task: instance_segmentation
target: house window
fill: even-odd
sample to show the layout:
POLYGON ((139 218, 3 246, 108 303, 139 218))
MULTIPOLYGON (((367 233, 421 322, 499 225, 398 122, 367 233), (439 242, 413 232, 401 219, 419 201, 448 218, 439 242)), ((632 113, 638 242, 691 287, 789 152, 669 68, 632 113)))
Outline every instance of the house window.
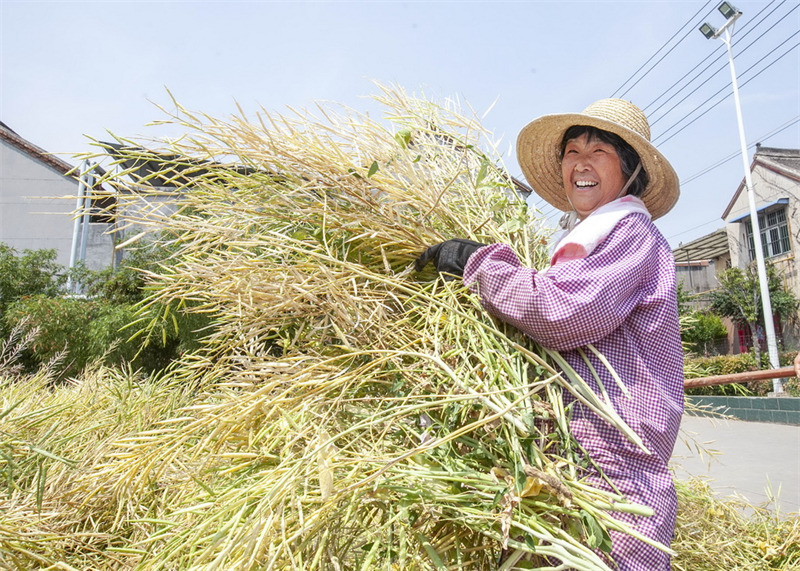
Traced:
MULTIPOLYGON (((758 218, 764 258, 772 258, 787 253, 791 250, 786 212, 786 208, 783 207, 766 213, 759 213, 758 218)), ((755 252, 751 220, 747 218, 744 222, 750 260, 755 260, 755 252)))

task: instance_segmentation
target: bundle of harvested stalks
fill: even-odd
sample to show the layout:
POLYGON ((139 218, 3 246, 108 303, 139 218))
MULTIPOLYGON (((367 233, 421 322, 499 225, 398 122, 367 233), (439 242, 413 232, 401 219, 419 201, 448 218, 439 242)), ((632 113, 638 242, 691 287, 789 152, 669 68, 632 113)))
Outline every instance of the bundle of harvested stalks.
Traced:
POLYGON ((157 230, 175 254, 161 272, 150 276, 154 292, 146 307, 162 309, 162 321, 177 311, 205 312, 214 319, 201 352, 188 356, 155 386, 177 391, 182 408, 161 405, 136 424, 127 419, 58 487, 42 488, 43 505, 69 513, 62 522, 47 520, 52 529, 68 527, 92 537, 93 555, 74 558, 82 564, 109 554, 108 565, 152 569, 502 569, 544 567, 608 570, 601 553, 609 547, 608 528, 635 533, 613 518, 613 512, 644 509, 580 481, 584 459, 569 434, 562 392, 566 389, 637 442, 637 438, 606 403, 552 353, 487 317, 463 285, 413 273, 409 266, 425 245, 451 237, 508 243, 533 267, 545 263, 544 236, 522 200, 476 120, 393 89, 383 88, 377 98, 388 109, 387 126, 348 110, 275 116, 264 113, 251 123, 244 116, 223 121, 182 110, 170 120, 185 129, 186 137, 146 152, 129 140, 113 148, 120 167, 101 182, 111 189, 125 245, 157 230), (148 186, 147 182, 174 183, 169 190, 148 186))
POLYGON ((138 227, 165 229, 176 253, 171 265, 152 278, 156 290, 149 302, 175 311, 186 304, 215 318, 203 354, 186 360, 175 373, 203 389, 194 405, 153 429, 119 440, 101 468, 85 475, 71 501, 109 511, 116 530, 134 519, 151 525, 131 541, 146 569, 179 567, 345 569, 402 568, 495 568, 525 567, 546 561, 580 569, 609 569, 598 551, 609 547, 608 528, 626 529, 611 512, 644 509, 579 481, 582 459, 569 435, 561 391, 564 387, 638 442, 636 437, 582 379, 557 372, 558 355, 538 348, 516 332, 490 320, 459 282, 444 282, 410 273, 409 264, 427 244, 454 236, 512 244, 529 265, 542 265, 545 241, 498 159, 483 152, 485 134, 475 120, 395 90, 384 89, 377 99, 388 108, 389 128, 351 111, 335 113, 320 107, 321 120, 302 112, 291 118, 261 114, 255 123, 241 117, 223 121, 180 110, 174 120, 188 135, 153 152, 126 145, 114 148, 123 168, 104 182, 132 200, 118 205, 138 227), (144 198, 127 181, 145 159, 162 165, 149 179, 177 182, 177 197, 171 208, 134 208, 144 198))

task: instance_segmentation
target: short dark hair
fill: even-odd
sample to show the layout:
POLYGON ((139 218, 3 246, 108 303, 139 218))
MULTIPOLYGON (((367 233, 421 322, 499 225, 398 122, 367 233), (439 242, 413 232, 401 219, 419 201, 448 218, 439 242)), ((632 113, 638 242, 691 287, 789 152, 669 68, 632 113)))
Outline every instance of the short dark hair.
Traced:
MULTIPOLYGON (((567 129, 562 138, 560 146, 560 157, 563 161, 564 152, 568 141, 586 134, 589 141, 596 140, 612 145, 620 158, 621 168, 623 173, 628 180, 641 160, 638 154, 626 141, 616 134, 592 126, 576 125, 567 129)), ((626 195, 641 196, 649 183, 649 177, 643 167, 636 178, 627 189, 626 195)))

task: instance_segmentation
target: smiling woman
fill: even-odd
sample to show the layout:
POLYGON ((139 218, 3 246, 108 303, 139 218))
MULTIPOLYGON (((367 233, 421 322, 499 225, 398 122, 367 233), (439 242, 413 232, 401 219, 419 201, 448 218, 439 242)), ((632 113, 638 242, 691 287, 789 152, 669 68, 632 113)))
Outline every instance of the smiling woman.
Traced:
POLYGON ((433 258, 438 270, 463 274, 464 282, 474 291, 489 314, 514 326, 545 347, 559 351, 564 360, 559 364, 566 375, 577 372, 624 420, 641 439, 639 446, 576 400, 572 403, 570 430, 585 452, 584 478, 599 488, 618 491, 631 501, 653 508, 652 516, 619 514, 618 520, 628 523, 641 535, 637 538, 611 531, 613 565, 623 571, 666 571, 671 567, 667 547, 673 535, 677 508, 675 491, 668 468, 683 409, 683 375, 673 258, 668 244, 651 220, 671 210, 679 195, 677 175, 667 161, 649 142, 649 125, 643 113, 627 100, 601 100, 579 114, 548 115, 535 120, 522 129, 518 138, 518 160, 529 183, 541 197, 566 213, 566 234, 556 245, 550 267, 541 271, 524 266, 508 244, 456 248, 457 239, 430 247, 421 259, 433 258))

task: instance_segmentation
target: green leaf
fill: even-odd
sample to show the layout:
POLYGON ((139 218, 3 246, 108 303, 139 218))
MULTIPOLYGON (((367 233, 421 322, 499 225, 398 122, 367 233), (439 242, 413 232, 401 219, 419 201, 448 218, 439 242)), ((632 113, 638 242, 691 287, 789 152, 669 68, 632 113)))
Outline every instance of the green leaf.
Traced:
POLYGON ((499 226, 499 231, 504 232, 512 233, 517 232, 523 228, 524 224, 522 221, 516 218, 511 219, 507 220, 499 226))
POLYGON ((521 464, 515 461, 514 466, 514 481, 517 494, 520 494, 524 488, 527 477, 521 464))
POLYGON ((475 184, 475 188, 479 187, 485 178, 487 174, 489 165, 489 161, 485 158, 481 161, 481 165, 477 174, 475 184))
POLYGON ((611 551, 611 538, 607 531, 602 527, 594 516, 586 512, 582 512, 581 517, 586 538, 586 544, 591 548, 596 548, 607 553, 611 551))
POLYGON ((445 571, 447 568, 443 561, 432 545, 427 537, 417 531, 416 535, 418 540, 424 548, 431 560, 437 570, 445 571))
POLYGON ((368 179, 378 172, 379 168, 378 162, 374 160, 368 171, 367 175, 368 179))
POLYGON ((411 140, 411 130, 407 129, 403 129, 395 134, 395 138, 399 145, 405 149, 409 147, 411 140))

